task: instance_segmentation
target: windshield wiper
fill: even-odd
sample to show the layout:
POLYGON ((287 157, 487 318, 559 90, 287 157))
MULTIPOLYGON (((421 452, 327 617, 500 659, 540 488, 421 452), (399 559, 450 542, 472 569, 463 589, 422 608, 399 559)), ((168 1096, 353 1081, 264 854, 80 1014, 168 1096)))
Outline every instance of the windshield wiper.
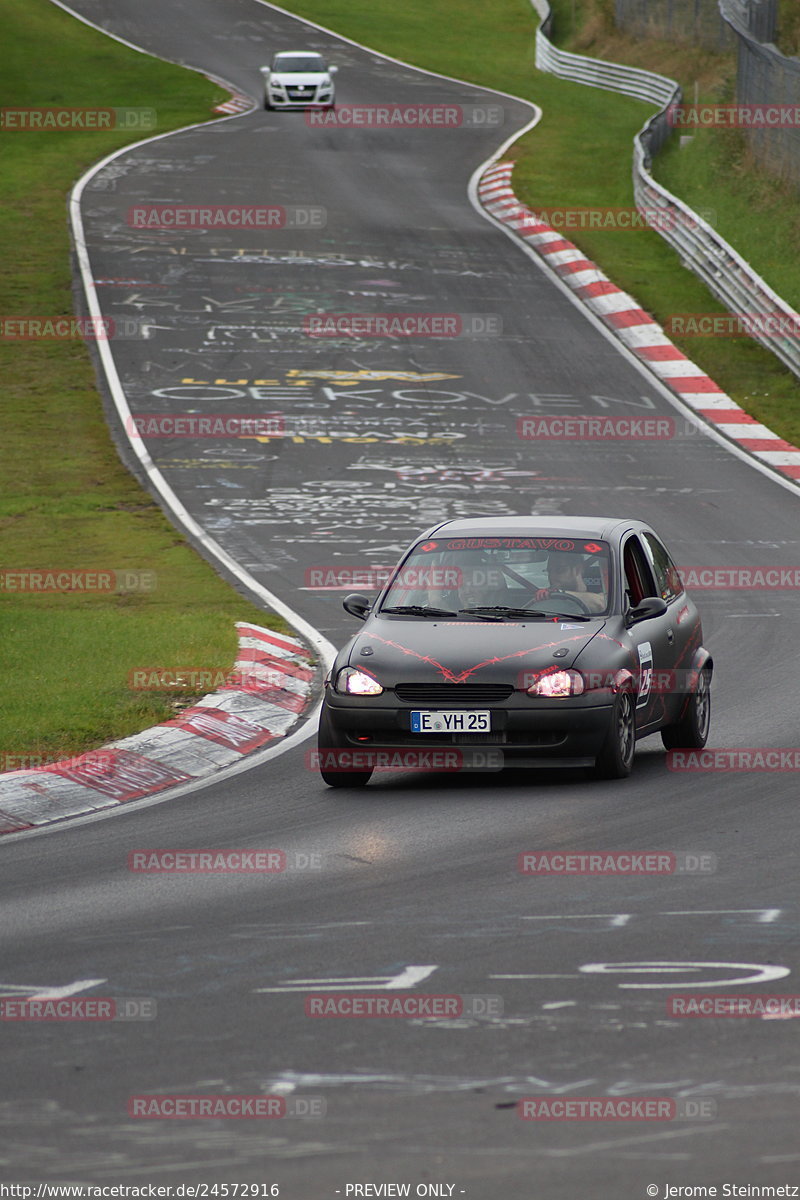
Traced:
POLYGON ((379 611, 383 614, 433 616, 441 617, 457 615, 455 611, 430 606, 416 605, 402 605, 394 607, 383 608, 379 611))
POLYGON ((500 620, 504 618, 550 617, 555 615, 544 611, 504 606, 480 606, 458 610, 461 614, 484 615, 500 620))

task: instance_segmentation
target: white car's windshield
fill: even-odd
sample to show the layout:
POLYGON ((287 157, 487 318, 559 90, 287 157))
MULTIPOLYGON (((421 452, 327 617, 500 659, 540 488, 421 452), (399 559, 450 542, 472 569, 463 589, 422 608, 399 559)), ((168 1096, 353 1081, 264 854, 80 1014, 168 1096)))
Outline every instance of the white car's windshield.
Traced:
POLYGON ((306 73, 324 73, 327 69, 325 62, 319 55, 310 54, 301 56, 291 55, 293 56, 277 55, 273 61, 272 70, 283 74, 306 73))

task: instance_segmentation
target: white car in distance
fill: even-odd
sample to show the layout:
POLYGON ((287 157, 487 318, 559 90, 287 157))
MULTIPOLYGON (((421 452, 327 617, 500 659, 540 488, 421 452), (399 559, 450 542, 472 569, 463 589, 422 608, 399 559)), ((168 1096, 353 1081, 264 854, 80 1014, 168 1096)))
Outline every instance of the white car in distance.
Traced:
POLYGON ((335 104, 335 91, 332 76, 338 71, 336 66, 328 66, 324 58, 315 52, 306 51, 276 53, 270 66, 260 68, 264 78, 265 94, 264 105, 267 110, 280 109, 300 109, 310 107, 333 108, 335 104))

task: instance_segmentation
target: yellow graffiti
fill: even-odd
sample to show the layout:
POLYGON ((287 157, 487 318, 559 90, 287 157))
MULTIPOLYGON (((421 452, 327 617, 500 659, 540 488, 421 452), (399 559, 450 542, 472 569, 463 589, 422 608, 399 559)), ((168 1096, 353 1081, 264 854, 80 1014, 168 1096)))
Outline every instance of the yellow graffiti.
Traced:
POLYGON ((287 378, 300 376, 304 379, 327 379, 337 383, 353 383, 367 381, 383 381, 394 380, 406 382, 430 382, 461 378, 461 376, 437 372, 424 373, 409 371, 379 371, 363 369, 355 371, 335 370, 287 370, 287 378))

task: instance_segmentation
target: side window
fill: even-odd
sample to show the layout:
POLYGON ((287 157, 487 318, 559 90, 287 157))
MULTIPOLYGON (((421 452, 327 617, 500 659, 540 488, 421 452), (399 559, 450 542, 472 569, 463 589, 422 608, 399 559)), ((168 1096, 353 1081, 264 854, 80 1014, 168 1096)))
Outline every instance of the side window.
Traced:
POLYGON ((643 533, 643 540, 648 553, 655 577, 657 594, 668 603, 685 591, 679 572, 662 543, 652 533, 643 533))
POLYGON ((638 537, 631 535, 625 543, 623 554, 623 564, 625 576, 625 586, 632 607, 636 607, 644 598, 658 596, 652 573, 644 551, 638 537))

